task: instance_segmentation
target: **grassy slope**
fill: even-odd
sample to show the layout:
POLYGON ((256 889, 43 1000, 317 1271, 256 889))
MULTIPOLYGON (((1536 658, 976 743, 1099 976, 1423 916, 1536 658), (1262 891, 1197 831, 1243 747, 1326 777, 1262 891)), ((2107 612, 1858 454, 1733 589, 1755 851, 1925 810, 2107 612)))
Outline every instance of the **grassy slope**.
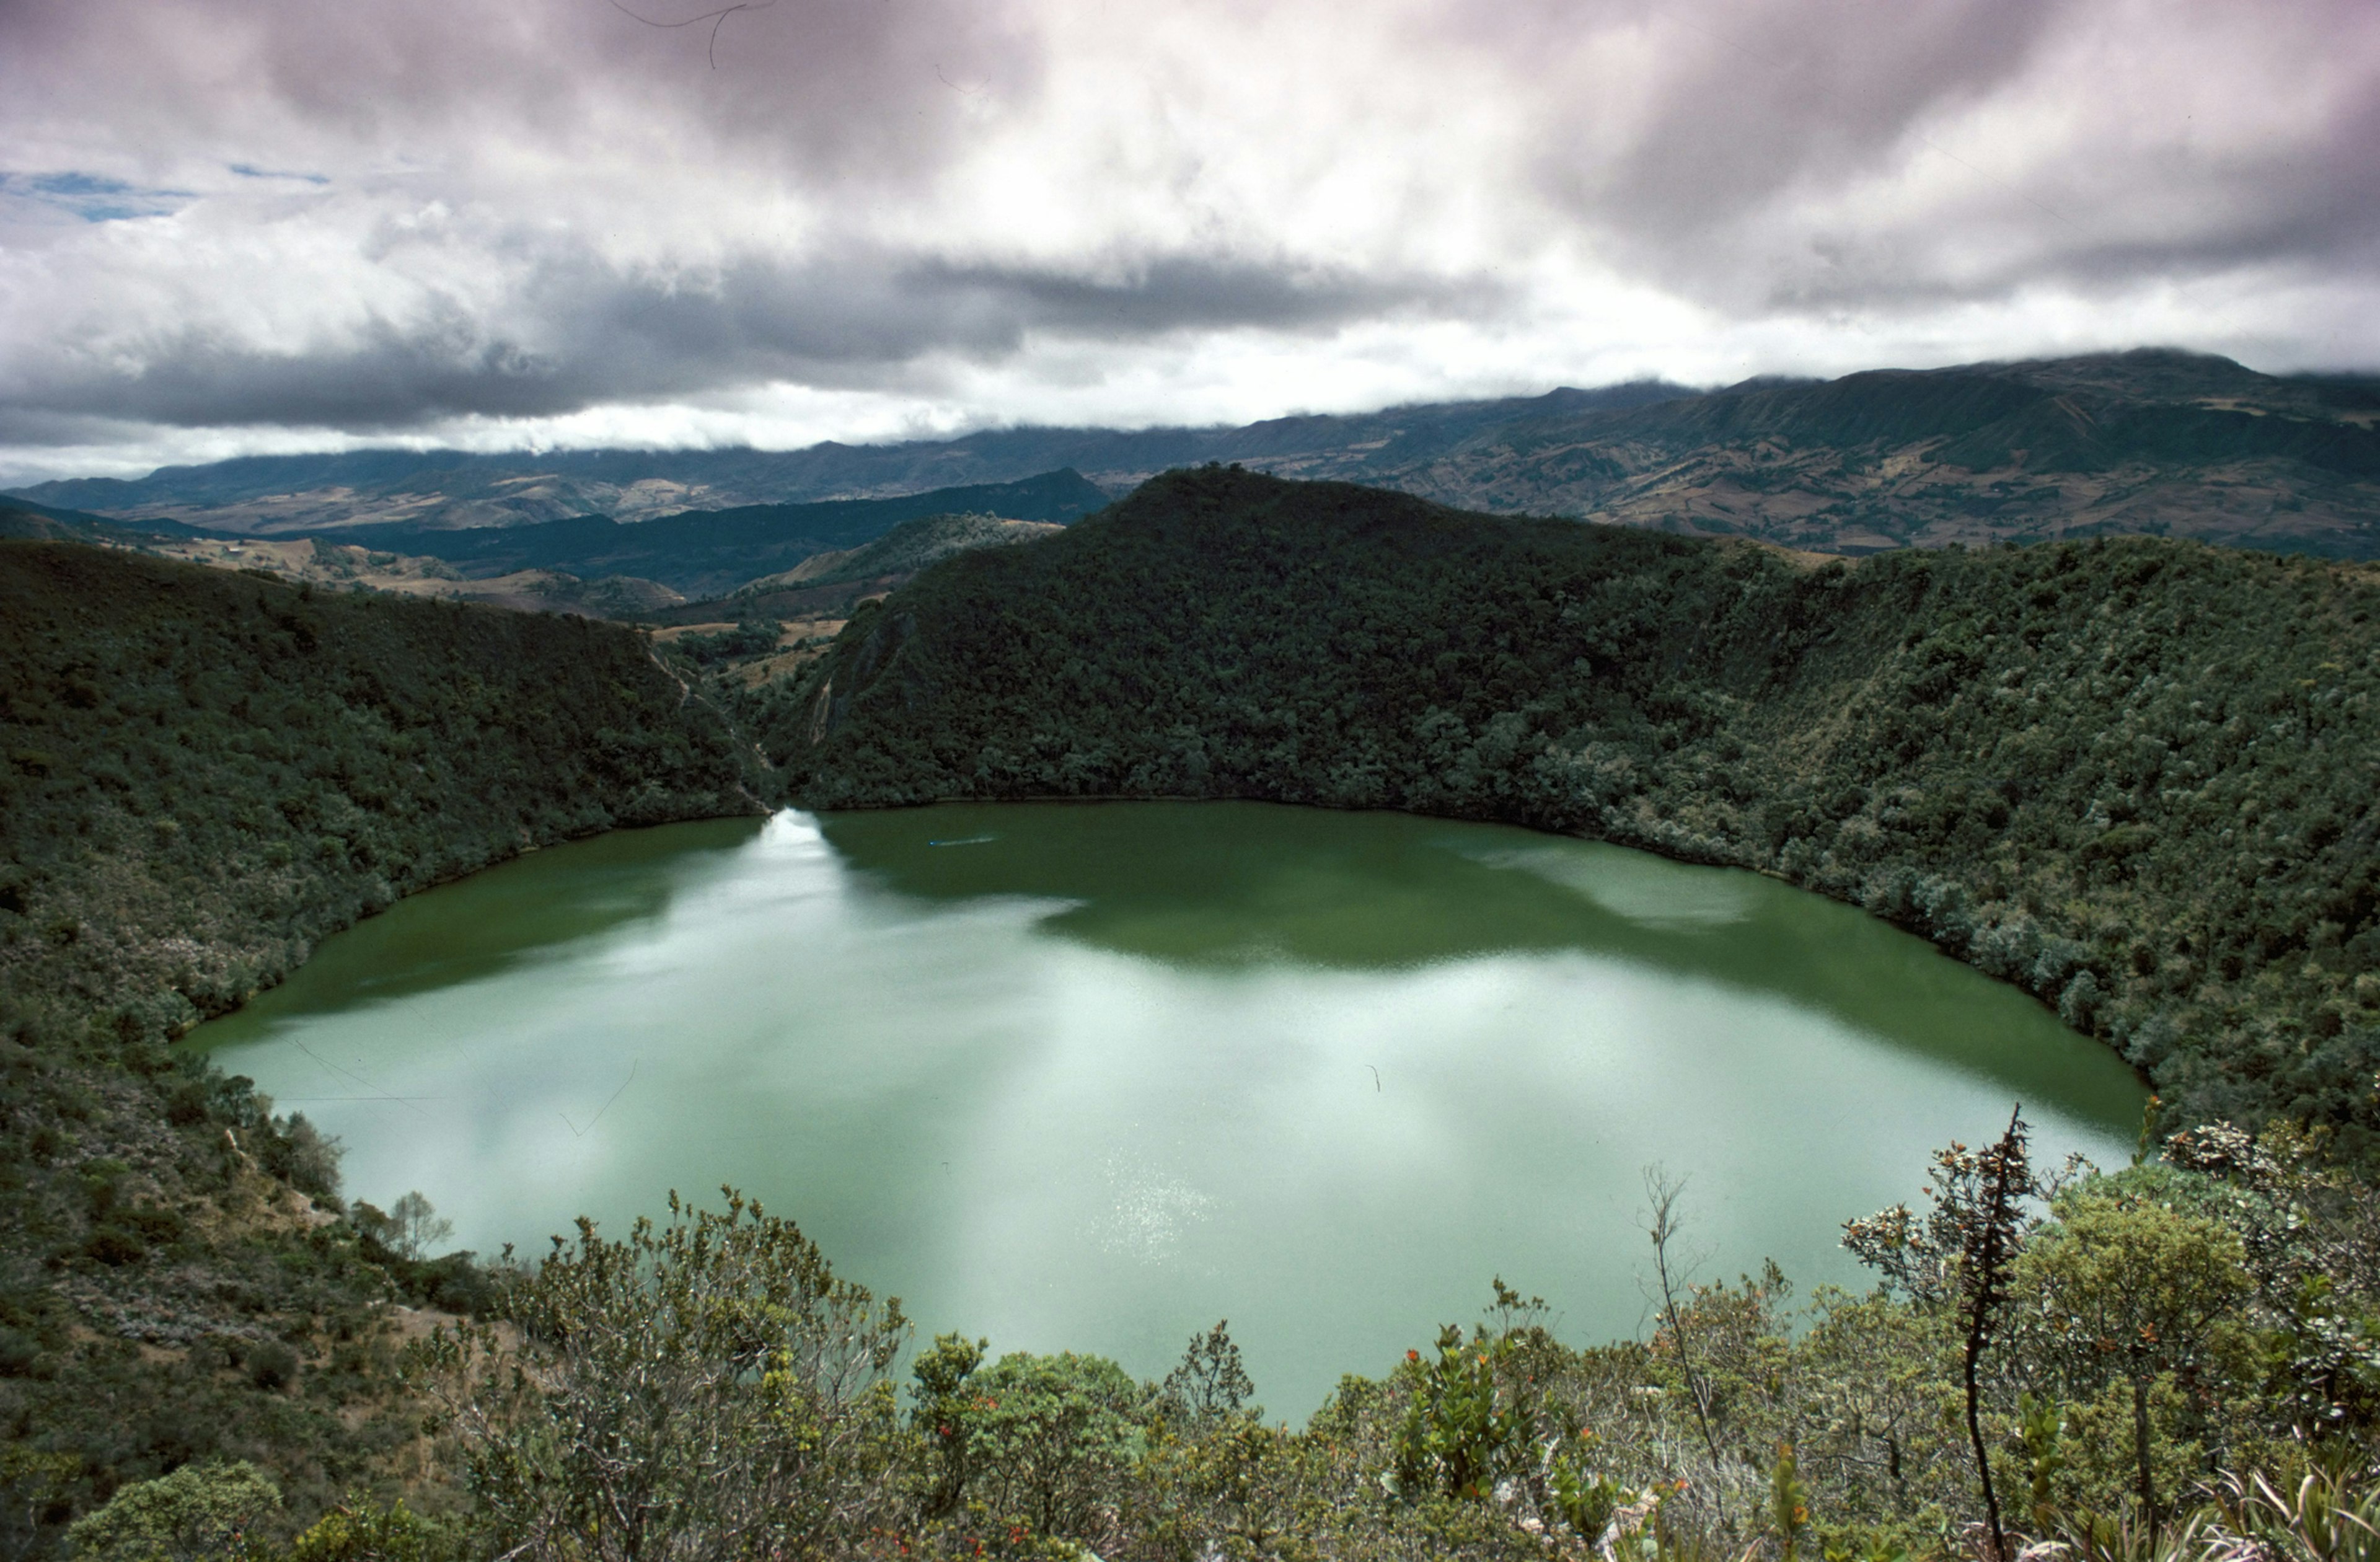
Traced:
POLYGON ((2181 1117, 2307 1116, 2333 1124, 2365 1155, 2380 1148, 2380 856, 2368 804, 2380 751, 2380 577, 2374 570, 2144 540, 1881 557, 1816 568, 1755 546, 1451 512, 1405 496, 1212 470, 1172 474, 1058 539, 953 559, 850 623, 829 659, 773 706, 767 740, 814 806, 880 805, 946 797, 1240 796, 1502 819, 1768 871, 1912 926, 1985 970, 2030 989, 2151 1074, 2181 1117))
POLYGON ((388 1393, 387 1348, 374 1308, 404 1274, 308 1200, 332 1193, 335 1155, 251 1092, 160 1044, 166 1036, 280 977, 322 937, 410 891, 539 845, 620 825, 755 811, 728 728, 657 665, 636 633, 579 619, 382 598, 353 598, 71 543, 0 542, 0 1553, 22 1554, 116 1486, 205 1456, 251 1457, 275 1470, 299 1514, 389 1473, 417 1428, 388 1393), (294 1381, 256 1380, 274 1340, 295 1350, 294 1381))

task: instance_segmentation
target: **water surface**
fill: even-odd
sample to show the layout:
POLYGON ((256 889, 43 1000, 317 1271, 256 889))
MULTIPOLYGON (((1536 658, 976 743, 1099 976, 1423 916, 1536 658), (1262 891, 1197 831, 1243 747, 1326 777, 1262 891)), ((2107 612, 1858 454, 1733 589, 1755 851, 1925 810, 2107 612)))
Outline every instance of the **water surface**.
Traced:
POLYGON ((223 1062, 345 1141, 347 1192, 381 1203, 419 1188, 455 1221, 458 1244, 536 1251, 582 1211, 615 1230, 664 1198, 733 1184, 801 1223, 844 1275, 902 1298, 923 1329, 989 1335, 995 1348, 1096 1350, 1158 1376, 1193 1332, 1226 1316, 1274 1413, 1302 1417, 1346 1370, 1379 1373, 1445 1322, 1475 1317, 1493 1275, 1550 1301, 1574 1343, 1637 1333, 1645 1318, 1642 1168, 1689 1177, 1687 1238, 1714 1278, 1777 1259, 1798 1282, 1860 1280, 1837 1241, 1840 1221, 1915 1194, 1934 1146, 1991 1137, 2021 1098, 2045 1158, 2080 1149, 2110 1165, 2128 1153, 2143 1092, 2120 1062, 2032 1001, 1857 911, 1758 877, 1495 826, 1239 803, 976 806, 669 826, 553 848, 408 899, 325 945, 290 982, 196 1034, 223 1062))

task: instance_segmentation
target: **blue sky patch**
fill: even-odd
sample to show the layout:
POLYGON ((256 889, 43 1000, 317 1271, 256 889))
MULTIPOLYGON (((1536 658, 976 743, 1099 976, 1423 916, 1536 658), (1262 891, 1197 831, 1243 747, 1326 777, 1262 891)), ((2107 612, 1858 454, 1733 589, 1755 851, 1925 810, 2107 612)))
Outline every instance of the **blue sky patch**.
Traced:
POLYGON ((295 171, 264 169, 246 163, 235 163, 227 165, 231 173, 244 177, 261 179, 294 180, 320 186, 328 184, 330 180, 327 176, 295 171))
POLYGON ((90 224, 168 214, 195 197, 192 191, 136 186, 115 178, 77 171, 36 174, 0 172, 0 200, 25 201, 64 213, 90 224))

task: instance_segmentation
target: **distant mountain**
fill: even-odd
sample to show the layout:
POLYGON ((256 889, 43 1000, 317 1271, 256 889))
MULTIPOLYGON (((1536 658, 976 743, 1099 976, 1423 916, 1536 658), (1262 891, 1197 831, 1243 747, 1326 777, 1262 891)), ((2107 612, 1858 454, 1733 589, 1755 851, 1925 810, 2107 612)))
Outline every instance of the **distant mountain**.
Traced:
POLYGON ((738 596, 800 585, 820 586, 913 575, 929 565, 956 553, 1033 541, 1064 529, 1057 523, 1012 519, 979 514, 943 514, 905 522, 874 541, 855 548, 813 555, 790 570, 758 579, 738 589, 738 596))
POLYGON ((205 536, 196 530, 166 522, 125 523, 99 516, 52 506, 13 496, 0 496, 0 538, 78 542, 136 546, 164 539, 205 536))
POLYGON ((1691 533, 1747 535, 1798 548, 1859 554, 1902 546, 2141 532, 2338 556, 2380 557, 2380 377, 2275 378, 2219 358, 2148 348, 2126 354, 1919 372, 1881 370, 1822 383, 1755 384, 1615 414, 1552 414, 1488 430, 1389 476, 1388 485, 1470 508, 1564 514, 1691 533))
POLYGON ((956 485, 1002 483, 1071 467, 1117 495, 1160 470, 1214 460, 1316 475, 1375 476, 1378 460, 1401 461, 1447 447, 1483 430, 1537 416, 1635 408, 1695 393, 1678 385, 1645 383, 1522 398, 1417 406, 1357 416, 1285 418, 1231 429, 1020 429, 989 432, 949 441, 858 446, 830 442, 797 451, 603 451, 491 455, 382 450, 316 456, 245 458, 200 467, 164 468, 141 480, 89 479, 52 482, 21 491, 26 499, 118 517, 170 519, 218 531, 261 535, 399 523, 424 528, 510 526, 599 514, 631 522, 688 510, 901 495, 956 485))
POLYGON ((1112 497, 1164 469, 1223 461, 1279 475, 1391 487, 1473 510, 1585 517, 1687 533, 1746 535, 1800 549, 1860 554, 1907 546, 2132 531, 2338 556, 2380 558, 2380 376, 2274 377, 2219 357, 2147 349, 2050 360, 1863 372, 1830 381, 1762 379, 1711 392, 1652 382, 1522 398, 1405 407, 1366 415, 1286 418, 1230 429, 1022 429, 875 447, 827 444, 795 452, 594 452, 496 456, 382 451, 243 460, 162 470, 141 481, 62 481, 22 491, 28 500, 112 517, 262 534, 375 528, 382 547, 426 531, 546 523, 593 514, 632 522, 689 508, 722 511, 1003 482, 1067 467, 1112 497))
POLYGON ((426 531, 410 524, 345 528, 329 534, 340 543, 440 559, 472 577, 500 576, 525 570, 557 571, 588 580, 622 575, 659 582, 689 597, 718 597, 756 578, 788 569, 813 556, 871 543, 902 523, 929 516, 972 513, 1019 520, 1065 522, 1105 506, 1109 495, 1075 471, 1060 470, 1010 483, 961 486, 885 499, 848 500, 687 512, 632 525, 593 516, 511 527, 426 531))

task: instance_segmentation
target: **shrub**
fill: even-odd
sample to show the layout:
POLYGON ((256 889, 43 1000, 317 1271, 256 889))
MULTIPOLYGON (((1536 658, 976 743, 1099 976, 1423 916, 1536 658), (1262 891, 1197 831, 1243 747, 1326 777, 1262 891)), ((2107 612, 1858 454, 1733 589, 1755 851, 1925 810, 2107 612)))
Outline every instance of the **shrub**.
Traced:
POLYGON ((264 1341, 249 1348, 246 1353, 246 1372, 249 1382, 259 1388, 270 1392, 277 1391, 295 1380, 298 1367, 298 1357, 293 1348, 280 1341, 264 1341))
POLYGON ((124 1487, 103 1508, 73 1523, 68 1535, 78 1562, 211 1562, 237 1550, 256 1526, 280 1508, 280 1492, 254 1465, 242 1462, 187 1466, 162 1478, 124 1487))

